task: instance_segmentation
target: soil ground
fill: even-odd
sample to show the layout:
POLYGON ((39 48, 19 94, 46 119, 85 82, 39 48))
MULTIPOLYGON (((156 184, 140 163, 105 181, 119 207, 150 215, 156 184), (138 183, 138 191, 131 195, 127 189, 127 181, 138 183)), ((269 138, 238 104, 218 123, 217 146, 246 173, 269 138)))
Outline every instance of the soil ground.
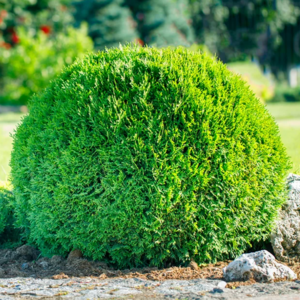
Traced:
MULTIPOLYGON (((228 265, 231 261, 226 261, 200 266, 193 262, 187 267, 172 267, 163 269, 153 268, 147 268, 120 270, 116 270, 109 267, 104 262, 94 261, 90 261, 75 254, 73 257, 64 258, 60 256, 53 256, 52 258, 40 257, 39 252, 30 246, 25 245, 16 249, 0 249, 0 278, 29 277, 39 279, 64 279, 76 277, 88 277, 100 279, 117 278, 122 278, 126 279, 133 278, 156 281, 162 281, 172 279, 181 280, 204 279, 212 279, 225 280, 223 277, 223 268, 228 265)), ((250 285, 256 282, 252 279, 244 282, 232 282, 227 284, 227 288, 234 288, 240 286, 250 285)), ((294 262, 292 263, 283 263, 292 269, 296 273, 298 278, 300 278, 300 262, 294 262)))

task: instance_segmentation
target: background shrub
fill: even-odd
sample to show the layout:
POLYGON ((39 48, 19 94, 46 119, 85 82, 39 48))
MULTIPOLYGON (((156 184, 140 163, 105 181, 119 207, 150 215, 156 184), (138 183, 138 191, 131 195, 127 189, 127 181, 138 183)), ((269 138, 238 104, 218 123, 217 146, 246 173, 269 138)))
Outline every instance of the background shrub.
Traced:
POLYGON ((241 254, 250 242, 265 238, 269 233, 278 210, 284 201, 284 178, 290 164, 279 136, 278 128, 273 119, 241 78, 228 70, 226 66, 206 55, 179 48, 175 50, 169 49, 142 48, 129 46, 90 55, 70 66, 41 94, 33 98, 30 107, 30 113, 16 130, 11 162, 16 211, 19 225, 30 230, 29 239, 45 253, 56 253, 65 254, 73 248, 80 248, 85 255, 101 260, 105 259, 119 267, 150 265, 162 266, 171 263, 183 263, 193 258, 199 263, 214 261, 241 254))
POLYGON ((42 91, 49 83, 53 79, 61 72, 64 66, 72 64, 76 58, 81 57, 85 53, 92 50, 92 42, 87 35, 87 28, 83 26, 79 30, 69 27, 65 32, 61 32, 52 37, 50 37, 41 30, 36 36, 34 31, 27 31, 23 28, 19 28, 18 33, 19 41, 18 46, 10 49, 0 48, 0 65, 3 76, 1 79, 0 100, 0 104, 26 104, 29 98, 35 93, 42 91))
POLYGON ((14 227, 15 220, 14 215, 13 206, 13 202, 14 196, 11 187, 8 183, 4 182, 4 183, 0 182, 0 247, 9 247, 18 244, 20 241, 20 231, 14 227))
POLYGON ((11 209, 10 204, 12 200, 12 192, 5 188, 4 186, 0 185, 0 228, 0 234, 3 233, 4 230, 7 225, 7 222, 11 213, 11 209))
POLYGON ((292 102, 299 102, 300 100, 300 87, 298 86, 294 87, 290 87, 286 85, 278 85, 275 90, 275 94, 273 98, 272 97, 272 102, 285 102, 283 101, 292 102))

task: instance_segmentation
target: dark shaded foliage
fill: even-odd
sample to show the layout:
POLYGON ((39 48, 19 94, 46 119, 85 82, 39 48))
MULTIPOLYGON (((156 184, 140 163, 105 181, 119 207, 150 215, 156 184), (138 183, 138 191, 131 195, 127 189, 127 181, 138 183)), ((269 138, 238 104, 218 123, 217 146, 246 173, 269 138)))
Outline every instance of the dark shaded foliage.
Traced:
POLYGON ((14 196, 12 191, 4 187, 0 186, 0 246, 1 248, 4 244, 6 247, 17 243, 20 241, 20 230, 19 230, 14 227, 15 223, 14 213, 13 209, 13 205, 14 196))

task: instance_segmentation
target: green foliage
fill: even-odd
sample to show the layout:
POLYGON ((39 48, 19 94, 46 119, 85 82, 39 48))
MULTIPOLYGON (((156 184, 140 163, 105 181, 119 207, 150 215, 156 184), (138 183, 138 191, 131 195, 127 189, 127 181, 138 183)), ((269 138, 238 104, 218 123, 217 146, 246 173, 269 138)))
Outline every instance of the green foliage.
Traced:
POLYGON ((135 41, 143 45, 144 44, 161 47, 169 45, 175 46, 180 45, 189 46, 194 40, 192 27, 188 23, 188 4, 186 0, 166 0, 162 1, 158 0, 108 0, 104 1, 88 0, 80 0, 75 2, 76 11, 75 18, 78 22, 87 21, 89 25, 89 34, 92 38, 95 44, 96 49, 103 49, 106 47, 114 47, 127 42, 131 42, 135 41))
POLYGON ((0 48, 0 64, 2 67, 3 75, 1 83, 2 87, 0 91, 0 103, 5 104, 26 104, 28 100, 34 93, 38 93, 46 87, 52 79, 56 77, 62 70, 64 66, 73 63, 77 57, 81 56, 88 51, 92 51, 92 43, 87 35, 86 28, 82 27, 79 31, 72 28, 68 28, 65 33, 61 32, 50 38, 50 37, 42 32, 39 32, 36 36, 25 31, 24 28, 19 28, 18 34, 20 41, 16 47, 9 49, 0 48))
POLYGON ((300 61, 299 49, 300 11, 300 1, 292 1, 284 0, 286 1, 277 1, 277 16, 275 19, 273 24, 271 24, 270 31, 274 33, 274 28, 279 27, 275 34, 271 34, 268 38, 265 44, 267 44, 267 51, 260 56, 260 63, 269 66, 271 70, 276 76, 279 82, 281 81, 281 75, 285 74, 284 79, 288 79, 287 70, 292 66, 299 65, 300 61), (290 3, 293 2, 294 6, 290 3))
POLYGON ((213 57, 212 53, 211 53, 206 45, 200 44, 192 44, 189 48, 188 46, 188 50, 192 51, 197 52, 205 53, 210 56, 213 57))
POLYGON ((78 25, 83 21, 88 22, 89 28, 89 34, 94 42, 96 49, 103 49, 107 47, 116 47, 121 43, 132 42, 139 37, 136 29, 136 25, 131 15, 131 11, 124 4, 124 0, 106 0, 102 1, 92 0, 80 0, 75 2, 74 2, 76 9, 75 18, 78 25))
POLYGON ((284 180, 290 164, 280 139, 277 125, 264 107, 240 77, 230 72, 226 66, 205 54, 201 54, 181 48, 174 50, 127 46, 90 55, 70 66, 41 94, 33 98, 30 107, 30 113, 16 130, 11 160, 12 180, 16 197, 15 204, 18 224, 29 231, 29 240, 35 244, 45 253, 67 254, 71 249, 78 248, 87 256, 113 263, 120 267, 150 265, 161 266, 170 263, 183 263, 193 258, 198 264, 240 255, 250 243, 265 238, 269 234, 278 210, 285 200, 284 180))
POLYGON ((71 0, 0 0, 0 40, 2 38, 5 42, 11 45, 15 45, 19 43, 19 39, 16 28, 21 26, 32 34, 41 30, 45 30, 50 34, 54 34, 61 31, 73 21, 72 14, 67 10, 71 0))
POLYGON ((222 5, 222 1, 218 0, 204 0, 200 1, 194 0, 189 0, 190 6, 191 15, 193 22, 193 26, 195 33, 197 43, 204 44, 209 48, 211 52, 215 54, 219 54, 222 50, 230 45, 230 37, 225 22, 228 17, 229 12, 226 6, 222 5))
MULTIPOLYGON (((233 1, 229 0, 189 0, 191 13, 196 37, 196 42, 207 45, 212 52, 218 55, 224 62, 242 61, 247 60, 252 56, 258 56, 264 64, 270 64, 270 60, 272 53, 281 43, 284 38, 280 33, 286 24, 295 24, 299 15, 299 9, 293 5, 293 1, 289 0, 279 0, 281 1, 267 0, 263 1, 259 0, 244 1, 240 0, 233 1)), ((286 41, 292 48, 291 39, 286 41)), ((286 43, 282 43, 283 47, 286 47, 286 43)))
POLYGON ((270 100, 273 102, 285 102, 283 101, 291 102, 295 102, 300 101, 300 88, 299 86, 293 87, 291 87, 287 85, 278 85, 275 90, 275 92, 274 97, 270 100))
POLYGON ((285 24, 295 24, 299 15, 299 9, 294 6, 291 0, 279 0, 281 1, 268 0, 260 1, 262 0, 242 1, 238 0, 236 5, 231 5, 232 1, 228 1, 228 5, 226 5, 229 11, 228 19, 226 21, 226 26, 230 34, 230 38, 231 42, 229 47, 223 51, 222 57, 223 57, 228 61, 235 61, 239 60, 243 57, 247 59, 251 56, 259 56, 262 61, 266 59, 274 49, 281 41, 280 36, 280 32, 284 27, 285 24))
POLYGON ((7 225, 9 217, 11 214, 11 210, 10 203, 12 200, 13 195, 12 195, 11 191, 8 190, 2 186, 0 186, 0 230, 0 237, 7 225))
POLYGON ((0 248, 4 247, 9 247, 17 245, 20 243, 20 231, 14 227, 15 223, 14 212, 13 208, 14 196, 10 185, 6 182, 0 182, 0 248))
POLYGON ((189 18, 189 12, 188 1, 184 0, 166 0, 162 1, 158 0, 126 0, 126 1, 132 11, 138 26, 140 37, 145 44, 160 47, 171 45, 176 46, 180 45, 187 46, 192 44, 194 40, 194 36, 192 28, 188 22, 189 18))

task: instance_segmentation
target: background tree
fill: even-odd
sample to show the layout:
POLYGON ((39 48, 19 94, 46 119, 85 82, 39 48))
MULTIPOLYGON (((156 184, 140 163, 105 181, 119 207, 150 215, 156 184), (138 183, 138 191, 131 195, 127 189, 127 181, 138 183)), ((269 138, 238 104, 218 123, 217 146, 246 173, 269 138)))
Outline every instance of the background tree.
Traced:
POLYGON ((90 39, 87 35, 87 31, 85 27, 76 30, 70 26, 74 23, 69 0, 4 0, 0 1, 0 104, 26 104, 34 93, 38 93, 46 87, 52 79, 56 77, 66 65, 73 63, 76 59, 92 49, 93 45, 90 39))
POLYGON ((126 2, 130 8, 138 24, 138 29, 140 37, 145 44, 154 45, 159 47, 171 45, 175 46, 179 45, 190 46, 194 41, 194 37, 193 30, 190 24, 188 2, 185 0, 163 0, 165 1, 157 0, 127 0, 126 2))
POLYGON ((229 33, 230 39, 230 48, 226 49, 222 55, 222 57, 225 61, 234 60, 243 60, 252 56, 259 57, 261 61, 267 61, 270 52, 272 52, 282 41, 280 34, 286 24, 295 24, 299 15, 299 11, 295 7, 290 0, 270 0, 236 1, 225 0, 224 4, 227 8, 229 13, 225 23, 229 33))
POLYGON ((0 39, 2 47, 8 48, 19 43, 19 38, 15 28, 22 26, 32 33, 36 33, 41 30, 46 34, 54 34, 63 31, 74 21, 71 13, 69 10, 70 0, 2 0, 0 3, 0 39))
POLYGON ((196 41, 197 44, 204 44, 208 47, 211 52, 215 54, 220 54, 221 50, 229 46, 229 34, 226 26, 225 21, 228 16, 228 9, 224 7, 221 0, 204 0, 200 1, 196 0, 189 0, 189 6, 191 13, 193 29, 194 29, 196 41))
POLYGON ((291 2, 290 0, 254 0, 250 1, 232 0, 189 0, 197 43, 203 43, 208 46, 211 51, 219 56, 224 62, 245 60, 252 56, 258 56, 262 62, 267 62, 271 54, 272 50, 280 44, 282 39, 280 33, 286 24, 294 24, 296 23, 299 12, 291 2))
POLYGON ((138 38, 138 34, 136 30, 136 23, 132 17, 131 12, 128 7, 125 6, 124 0, 84 0, 82 1, 78 1, 74 4, 76 8, 75 17, 77 26, 83 21, 87 21, 89 26, 89 35, 93 40, 96 49, 102 49, 106 47, 112 47, 117 46, 121 43, 132 42, 138 38))
POLYGON ((278 11, 286 14, 286 19, 289 19, 290 14, 294 17, 290 21, 283 24, 282 29, 279 33, 276 40, 272 35, 268 35, 266 51, 259 57, 261 65, 268 65, 272 72, 276 77, 280 77, 289 70, 289 68, 300 64, 300 8, 300 0, 296 1, 293 1, 293 6, 287 7, 281 7, 282 3, 278 1, 277 7, 278 11), (289 9, 292 13, 288 14, 289 9))

